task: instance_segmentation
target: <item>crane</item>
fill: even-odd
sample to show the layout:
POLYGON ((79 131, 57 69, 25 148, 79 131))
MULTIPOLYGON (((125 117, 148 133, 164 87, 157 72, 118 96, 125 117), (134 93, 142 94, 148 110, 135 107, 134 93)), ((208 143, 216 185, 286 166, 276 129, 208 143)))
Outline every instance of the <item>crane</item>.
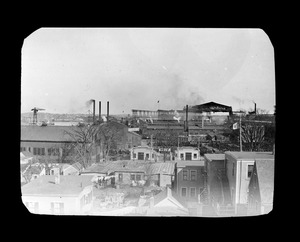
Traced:
POLYGON ((37 122, 37 113, 38 111, 42 111, 46 109, 44 109, 35 107, 32 109, 30 110, 33 111, 33 124, 36 124, 37 122))

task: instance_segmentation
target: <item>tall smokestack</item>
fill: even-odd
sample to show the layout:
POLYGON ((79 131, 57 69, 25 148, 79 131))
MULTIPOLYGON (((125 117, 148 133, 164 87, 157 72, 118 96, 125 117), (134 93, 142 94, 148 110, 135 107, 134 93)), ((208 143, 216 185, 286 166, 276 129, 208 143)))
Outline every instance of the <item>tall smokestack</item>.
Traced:
POLYGON ((109 101, 107 101, 107 122, 109 119, 109 101))
POLYGON ((95 100, 92 99, 93 105, 93 123, 95 123, 95 100))
POLYGON ((99 101, 99 122, 101 119, 101 101, 99 101))
POLYGON ((256 114, 256 103, 254 103, 255 104, 254 111, 255 116, 256 114))
POLYGON ((188 105, 186 105, 186 130, 184 131, 188 132, 188 105))

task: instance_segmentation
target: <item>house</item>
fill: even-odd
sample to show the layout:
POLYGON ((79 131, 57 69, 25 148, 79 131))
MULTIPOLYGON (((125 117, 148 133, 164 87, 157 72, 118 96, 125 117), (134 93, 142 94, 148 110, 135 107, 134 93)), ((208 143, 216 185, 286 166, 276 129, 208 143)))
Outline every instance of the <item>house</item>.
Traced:
POLYGON ((147 180, 149 181, 148 185, 150 186, 155 185, 161 187, 163 187, 172 186, 175 178, 175 162, 153 162, 147 166, 145 171, 146 173, 147 180))
POLYGON ((264 159, 270 160, 274 160, 274 154, 271 152, 238 152, 226 151, 225 156, 226 172, 229 183, 229 187, 231 194, 231 199, 232 203, 235 208, 236 215, 243 215, 247 214, 248 193, 248 189, 250 181, 253 171, 255 160, 264 159))
POLYGON ((177 195, 172 193, 171 189, 168 186, 165 190, 150 198, 149 204, 149 208, 146 211, 146 215, 149 216, 188 216, 189 212, 185 205, 184 201, 181 200, 177 195))
POLYGON ((203 159, 200 156, 200 150, 194 147, 178 147, 178 148, 175 152, 176 160, 185 160, 183 161, 192 160, 198 160, 203 159))
POLYGON ((185 161, 180 161, 176 162, 175 169, 175 173, 174 186, 173 190, 177 193, 177 195, 187 200, 192 201, 198 201, 198 195, 202 194, 205 187, 205 173, 204 160, 187 160, 185 161))
POLYGON ((26 151, 22 151, 21 153, 20 151, 20 163, 23 164, 27 164, 33 161, 33 157, 34 158, 31 152, 26 151))
POLYGON ((130 159, 133 160, 138 160, 153 161, 157 161, 159 156, 160 156, 158 152, 156 152, 153 148, 146 146, 137 146, 139 147, 135 147, 131 148, 130 153, 130 159))
POLYGON ((71 215, 87 213, 92 207, 92 199, 93 195, 92 182, 92 176, 56 176, 50 175, 48 176, 41 176, 21 187, 22 196, 22 200, 24 204, 31 213, 40 214, 56 214, 54 215, 62 214, 71 215))
POLYGON ((273 202, 274 180, 274 159, 256 159, 254 165, 253 172, 249 183, 248 206, 248 215, 254 215, 267 214, 272 210, 273 206, 273 202))

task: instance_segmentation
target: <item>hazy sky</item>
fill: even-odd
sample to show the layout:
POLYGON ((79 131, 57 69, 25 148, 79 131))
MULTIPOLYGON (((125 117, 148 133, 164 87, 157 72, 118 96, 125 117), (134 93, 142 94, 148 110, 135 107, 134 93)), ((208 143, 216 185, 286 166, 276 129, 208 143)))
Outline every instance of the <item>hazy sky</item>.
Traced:
POLYGON ((149 110, 166 109, 182 109, 186 104, 193 105, 212 101, 231 106, 235 111, 241 108, 247 110, 254 107, 253 101, 257 102, 257 108, 265 109, 273 114, 275 102, 275 84, 274 51, 272 44, 265 32, 259 29, 231 29, 159 28, 126 28, 122 29, 114 28, 43 28, 34 32, 24 40, 22 51, 21 102, 21 112, 28 112, 34 107, 45 108, 46 112, 59 113, 87 113, 91 107, 86 106, 86 102, 91 99, 96 99, 96 113, 98 113, 98 101, 102 101, 102 113, 106 113, 106 102, 110 100, 110 114, 131 113, 131 109, 145 109, 149 110))

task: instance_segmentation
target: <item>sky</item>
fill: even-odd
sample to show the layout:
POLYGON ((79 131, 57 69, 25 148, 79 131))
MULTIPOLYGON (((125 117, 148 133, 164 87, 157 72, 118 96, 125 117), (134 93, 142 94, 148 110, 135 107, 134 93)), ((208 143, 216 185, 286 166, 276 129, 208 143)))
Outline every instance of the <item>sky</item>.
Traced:
POLYGON ((274 113, 275 97, 275 80, 274 51, 271 41, 265 32, 260 29, 228 29, 184 28, 42 28, 35 31, 24 40, 22 50, 21 83, 21 113, 28 112, 34 107, 44 108, 47 113, 86 113, 93 108, 87 104, 87 100, 96 99, 96 115, 98 111, 98 101, 102 102, 102 113, 106 113, 106 102, 110 101, 110 114, 131 113, 132 109, 156 110, 161 109, 181 109, 186 105, 197 105, 212 101, 230 106, 235 110, 253 110, 255 101, 257 108, 266 110, 270 113, 274 113))

